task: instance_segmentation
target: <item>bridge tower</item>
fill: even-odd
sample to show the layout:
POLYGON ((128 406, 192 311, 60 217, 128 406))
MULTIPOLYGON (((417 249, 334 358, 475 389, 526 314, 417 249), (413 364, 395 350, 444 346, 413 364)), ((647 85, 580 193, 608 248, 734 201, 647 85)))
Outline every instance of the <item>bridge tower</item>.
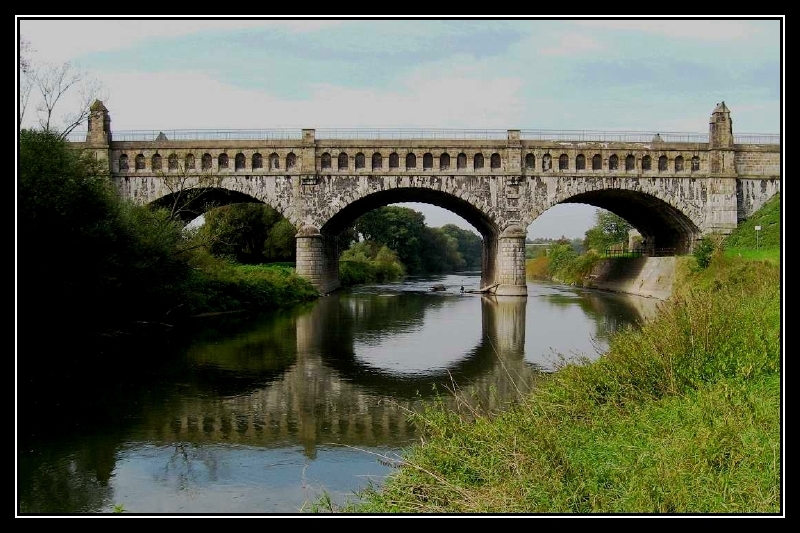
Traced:
MULTIPOLYGON (((737 209, 737 175, 735 163, 734 139, 730 111, 723 101, 718 103, 710 118, 708 152, 710 173, 708 187, 709 205, 713 207, 707 211, 707 222, 706 226, 709 232, 728 234, 738 226, 737 209)), ((700 238, 699 234, 696 239, 700 238)))
POLYGON ((111 121, 109 113, 103 102, 96 99, 90 107, 90 114, 88 120, 87 142, 94 144, 109 146, 111 140, 111 121))
POLYGON ((111 121, 109 113, 103 102, 96 99, 90 107, 90 113, 88 119, 88 129, 86 137, 86 144, 93 152, 96 159, 110 161, 109 154, 111 139, 111 121))

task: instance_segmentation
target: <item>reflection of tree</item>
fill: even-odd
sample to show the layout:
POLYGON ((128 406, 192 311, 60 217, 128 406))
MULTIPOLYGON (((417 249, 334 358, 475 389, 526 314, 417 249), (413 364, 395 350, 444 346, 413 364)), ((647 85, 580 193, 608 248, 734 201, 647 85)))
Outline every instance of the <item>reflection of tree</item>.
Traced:
POLYGON ((197 446, 183 443, 179 443, 174 446, 174 450, 163 470, 163 474, 156 480, 167 484, 174 481, 176 489, 180 491, 191 491, 193 487, 198 485, 208 480, 217 480, 218 460, 211 447, 205 446, 197 446))
POLYGON ((18 467, 18 490, 19 512, 23 514, 41 513, 45 514, 68 513, 88 513, 99 512, 111 502, 113 496, 111 488, 108 483, 115 464, 116 443, 114 439, 100 437, 95 439, 81 441, 78 446, 70 445, 69 450, 78 450, 66 453, 63 449, 40 444, 33 449, 22 449, 19 454, 18 467))
POLYGON ((541 297, 546 303, 559 307, 568 308, 577 304, 584 313, 592 318, 596 326, 596 338, 607 338, 615 332, 628 327, 635 327, 645 320, 653 316, 658 306, 658 300, 631 295, 591 290, 584 291, 550 294, 541 297))

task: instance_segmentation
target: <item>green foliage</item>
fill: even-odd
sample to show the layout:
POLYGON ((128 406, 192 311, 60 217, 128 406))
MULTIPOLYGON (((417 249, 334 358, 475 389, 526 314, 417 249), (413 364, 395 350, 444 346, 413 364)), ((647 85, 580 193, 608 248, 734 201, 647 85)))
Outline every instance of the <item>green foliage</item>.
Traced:
POLYGON ((559 274, 565 274, 569 267, 570 263, 577 259, 578 255, 570 244, 566 242, 562 242, 553 245, 549 248, 547 253, 549 260, 549 272, 552 277, 559 279, 559 274))
POLYGON ((440 228, 432 228, 424 227, 421 240, 422 245, 421 250, 422 268, 425 273, 436 273, 451 272, 463 269, 467 265, 459 251, 457 239, 445 232, 440 228))
POLYGON ((598 209, 596 212, 596 225, 585 232, 585 245, 587 249, 593 249, 601 253, 613 245, 620 244, 627 247, 628 237, 628 233, 633 227, 619 216, 611 212, 598 209))
POLYGON ((349 286, 367 283, 380 283, 400 279, 404 274, 403 264, 398 260, 396 253, 384 245, 380 246, 376 243, 369 241, 362 241, 354 244, 340 256, 339 275, 341 286, 349 286))
POLYGON ((241 264, 257 264, 275 261, 295 260, 295 228, 275 210, 263 204, 257 203, 241 203, 223 206, 209 211, 205 214, 205 222, 198 232, 200 237, 209 242, 209 249, 212 254, 218 257, 231 259, 241 264))
POLYGON ((710 264, 712 257, 718 248, 718 243, 719 239, 707 234, 694 246, 693 255, 696 260, 698 268, 705 269, 710 264))
POLYGON ((47 312, 59 317, 58 323, 70 330, 76 321, 84 324, 81 329, 105 329, 113 322, 157 317, 161 319, 169 307, 165 300, 186 274, 176 248, 182 240, 180 228, 160 212, 120 202, 106 175, 101 173, 93 160, 72 149, 51 133, 23 129, 20 133, 20 150, 18 196, 18 293, 21 301, 33 303, 43 294, 47 294, 47 312))
POLYGON ((469 417, 435 406, 412 417, 422 433, 421 443, 406 450, 403 464, 379 487, 370 486, 360 494, 361 502, 346 505, 339 511, 363 513, 514 513, 776 514, 781 511, 781 304, 779 268, 768 263, 729 259, 715 254, 706 270, 685 270, 678 290, 640 330, 622 330, 612 337, 607 354, 593 362, 570 360, 543 380, 513 406, 497 414, 470 413, 469 417))
MULTIPOLYGON (((97 162, 69 146, 54 134, 32 130, 21 130, 20 137, 18 200, 17 287, 18 301, 24 303, 17 312, 21 325, 47 319, 65 336, 109 334, 138 322, 177 322, 193 314, 244 309, 267 310, 315 298, 318 294, 308 281, 298 277, 292 269, 263 267, 252 271, 242 270, 208 254, 168 209, 139 206, 121 201, 97 162), (36 305, 46 294, 47 305, 36 305)), ((263 216, 263 207, 252 203, 238 220, 246 221, 263 216)), ((277 222, 274 226, 276 242, 289 231, 277 222)))
POLYGON ((423 234, 425 227, 424 215, 411 209, 398 206, 384 206, 364 214, 355 223, 353 228, 367 240, 386 245, 390 249, 396 251, 398 257, 410 274, 422 273, 424 270, 422 258, 423 234))
POLYGON ((243 265, 224 261, 199 251, 192 259, 192 263, 197 266, 190 280, 191 288, 183 302, 182 311, 189 316, 206 313, 248 310, 261 311, 283 308, 314 299, 319 295, 309 281, 297 275, 293 268, 281 265, 243 265))
POLYGON ((746 220, 740 222, 737 228, 729 235, 725 239, 723 244, 726 249, 734 248, 747 249, 762 249, 779 248, 781 244, 781 197, 779 192, 765 203, 759 210, 746 220), (756 226, 762 227, 759 232, 754 231, 756 226))
POLYGON ((463 229, 453 224, 446 224, 440 228, 445 234, 456 239, 457 243, 457 248, 464 261, 463 268, 470 269, 480 269, 482 266, 483 241, 481 237, 472 231, 463 229))
POLYGON ((385 206, 362 215, 352 226, 365 240, 385 245, 396 252, 399 259, 408 273, 415 274, 452 272, 466 268, 479 268, 482 264, 482 239, 472 232, 464 230, 451 224, 441 228, 430 228, 425 225, 424 215, 411 209, 398 206, 385 206))

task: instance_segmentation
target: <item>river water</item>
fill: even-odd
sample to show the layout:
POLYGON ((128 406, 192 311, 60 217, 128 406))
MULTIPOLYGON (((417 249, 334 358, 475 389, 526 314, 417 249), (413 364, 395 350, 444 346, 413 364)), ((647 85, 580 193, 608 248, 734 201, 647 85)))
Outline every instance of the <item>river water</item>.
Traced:
POLYGON ((393 469, 404 447, 420 439, 407 415, 438 399, 451 409, 493 411, 534 387, 536 378, 570 358, 597 358, 607 349, 609 336, 621 328, 636 326, 656 312, 658 300, 529 281, 527 298, 498 298, 467 292, 480 286, 479 271, 341 290, 297 309, 260 316, 229 315, 197 319, 190 330, 168 338, 106 347, 62 346, 65 364, 57 369, 36 365, 36 355, 26 354, 26 365, 18 364, 17 443, 17 501, 19 514, 63 515, 123 512, 134 514, 296 514, 310 511, 323 496, 336 504, 356 499, 356 492, 370 483, 379 484, 393 469), (442 283, 447 291, 430 291, 431 285, 442 283))

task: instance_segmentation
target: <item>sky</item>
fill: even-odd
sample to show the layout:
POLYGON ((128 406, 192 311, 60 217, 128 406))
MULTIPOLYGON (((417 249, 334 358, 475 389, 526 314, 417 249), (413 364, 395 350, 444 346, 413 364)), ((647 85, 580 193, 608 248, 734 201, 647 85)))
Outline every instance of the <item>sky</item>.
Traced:
MULTIPOLYGON (((540 18, 329 18, 325 16, 285 18, 72 18, 17 15, 17 37, 30 43, 29 58, 39 67, 67 64, 101 87, 100 96, 110 113, 112 131, 198 129, 348 128, 514 129, 708 133, 709 117, 718 103, 724 101, 732 114, 734 134, 783 134, 783 15, 714 18, 626 18, 578 17, 540 18)), ((528 227, 528 238, 581 238, 595 222, 596 207, 566 203, 549 209, 528 227)), ((463 218, 429 204, 401 204, 424 213, 427 225, 436 228, 449 223, 474 230, 463 218)), ((79 94, 71 90, 58 103, 56 118, 77 108, 79 94)), ((37 125, 34 97, 25 110, 23 126, 37 125)))

